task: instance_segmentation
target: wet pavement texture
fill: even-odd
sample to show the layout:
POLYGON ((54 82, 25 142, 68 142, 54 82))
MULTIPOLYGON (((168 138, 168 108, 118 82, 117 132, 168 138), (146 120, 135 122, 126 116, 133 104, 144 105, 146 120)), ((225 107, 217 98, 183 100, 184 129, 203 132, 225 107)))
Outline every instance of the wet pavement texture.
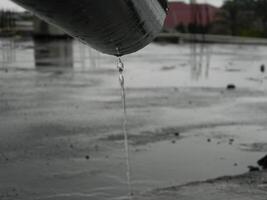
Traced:
MULTIPOLYGON (((1 39, 0 46, 0 199, 125 199, 127 194, 126 171, 122 130, 123 116, 116 64, 116 58, 101 54, 75 41, 70 40, 50 41, 22 41, 1 39)), ((266 76, 259 67, 267 62, 266 55, 267 47, 261 46, 226 45, 152 44, 137 53, 123 58, 126 67, 125 74, 127 90, 128 124, 133 191, 136 196, 151 191, 156 194, 165 188, 225 176, 246 173, 249 165, 256 165, 257 161, 267 153, 267 116, 266 76), (236 86, 229 89, 229 85, 236 86)), ((166 199, 174 199, 172 195, 165 194, 166 199)), ((179 189, 174 196, 179 197, 179 189)))

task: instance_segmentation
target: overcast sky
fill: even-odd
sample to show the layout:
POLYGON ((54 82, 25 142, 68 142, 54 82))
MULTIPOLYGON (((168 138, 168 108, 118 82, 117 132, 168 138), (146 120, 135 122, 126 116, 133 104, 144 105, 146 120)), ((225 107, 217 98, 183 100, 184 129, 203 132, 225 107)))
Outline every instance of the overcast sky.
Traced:
MULTIPOLYGON (((22 10, 21 8, 13 3, 9 0, 0 0, 0 8, 6 8, 18 10, 22 10)), ((219 6, 221 5, 223 0, 198 0, 198 2, 207 2, 211 4, 213 4, 219 6)), ((173 0, 168 0, 171 1, 175 1, 173 0)), ((185 1, 190 1, 188 0, 187 0, 185 1)))

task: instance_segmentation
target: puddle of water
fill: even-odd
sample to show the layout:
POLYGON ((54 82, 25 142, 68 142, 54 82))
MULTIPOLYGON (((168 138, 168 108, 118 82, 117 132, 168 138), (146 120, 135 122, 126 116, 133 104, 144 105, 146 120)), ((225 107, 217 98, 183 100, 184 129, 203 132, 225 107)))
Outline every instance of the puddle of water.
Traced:
POLYGON ((257 160, 262 156, 262 153, 254 152, 247 152, 240 150, 236 145, 230 145, 227 143, 219 144, 214 140, 209 142, 203 137, 196 136, 177 141, 174 143, 167 141, 157 143, 149 145, 148 149, 135 154, 132 159, 133 161, 133 177, 134 187, 137 188, 145 187, 146 189, 153 188, 159 188, 168 186, 185 184, 194 181, 215 178, 220 176, 241 174, 248 171, 247 166, 256 164, 257 160))

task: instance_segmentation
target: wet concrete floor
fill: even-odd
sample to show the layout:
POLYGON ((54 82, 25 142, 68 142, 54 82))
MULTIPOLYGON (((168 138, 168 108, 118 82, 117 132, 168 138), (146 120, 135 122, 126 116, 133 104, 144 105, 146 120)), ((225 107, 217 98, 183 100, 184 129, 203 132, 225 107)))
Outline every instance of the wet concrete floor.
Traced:
MULTIPOLYGON (((103 55, 74 41, 25 41, 1 40, 0 65, 0 199, 126 199, 127 192, 122 126, 123 113, 121 109, 120 94, 115 58, 103 55)), ((221 45, 198 45, 194 51, 189 44, 177 45, 152 44, 140 52, 123 58, 126 68, 128 119, 132 181, 134 193, 137 199, 141 194, 147 193, 149 197, 141 195, 141 199, 159 196, 157 192, 167 188, 229 175, 238 175, 248 172, 247 165, 256 165, 257 160, 266 154, 267 148, 266 122, 267 116, 266 75, 260 72, 260 65, 267 63, 266 55, 267 47, 261 46, 221 45), (228 84, 236 85, 236 89, 226 90, 228 84)), ((164 199, 173 199, 182 195, 177 187, 173 195, 164 192, 164 199)))

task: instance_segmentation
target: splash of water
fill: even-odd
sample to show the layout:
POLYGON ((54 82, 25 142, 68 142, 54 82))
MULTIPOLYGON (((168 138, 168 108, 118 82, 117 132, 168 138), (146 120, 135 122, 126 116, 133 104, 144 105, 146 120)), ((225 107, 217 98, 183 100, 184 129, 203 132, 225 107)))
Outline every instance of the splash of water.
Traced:
POLYGON ((126 100, 125 81, 123 73, 124 71, 124 65, 120 57, 118 57, 117 66, 119 73, 119 82, 121 87, 121 91, 123 112, 124 116, 123 123, 122 128, 123 126, 124 142, 125 151, 126 165, 126 174, 128 187, 129 195, 129 199, 132 199, 133 194, 132 190, 131 175, 130 157, 129 154, 128 136, 127 125, 127 113, 126 100))

